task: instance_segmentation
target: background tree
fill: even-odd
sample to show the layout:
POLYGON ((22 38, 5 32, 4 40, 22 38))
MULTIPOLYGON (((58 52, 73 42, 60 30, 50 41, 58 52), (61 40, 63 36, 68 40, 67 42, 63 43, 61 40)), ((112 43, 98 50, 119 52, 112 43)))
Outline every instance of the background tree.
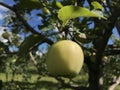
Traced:
MULTIPOLYGON (((113 39, 114 43, 110 44, 107 42, 111 39, 111 35, 115 32, 112 31, 116 28, 116 29, 120 35, 119 19, 120 17, 120 4, 119 6, 120 0, 70 0, 72 1, 66 0, 58 0, 60 1, 52 0, 48 0, 50 1, 44 0, 14 0, 14 5, 10 6, 4 2, 0 1, 0 5, 10 9, 6 12, 7 16, 3 21, 3 26, 6 27, 1 36, 2 38, 0 44, 0 50, 1 56, 0 54, 1 64, 0 62, 3 71, 9 70, 5 67, 7 66, 11 68, 14 76, 18 72, 23 74, 25 78, 25 80, 29 78, 25 76, 25 75, 29 76, 27 73, 27 68, 31 63, 32 61, 37 68, 36 72, 42 75, 49 75, 47 71, 46 72, 46 67, 44 63, 46 50, 42 50, 42 58, 35 54, 40 51, 43 44, 46 46, 43 47, 48 47, 58 40, 64 39, 68 39, 72 40, 76 42, 83 48, 85 57, 85 69, 87 66, 87 72, 89 77, 88 82, 89 86, 72 86, 70 83, 66 84, 62 78, 54 77, 61 82, 62 87, 67 87, 80 90, 102 90, 109 87, 109 84, 114 85, 118 85, 120 82, 119 78, 120 76, 119 64, 120 44, 119 45, 120 39, 113 39), (85 10, 80 14, 75 12, 75 15, 71 15, 67 14, 66 9, 59 15, 62 15, 58 17, 58 11, 63 7, 69 5, 85 7, 90 10, 91 10, 87 15, 85 10), (111 73, 110 78, 113 79, 113 75, 116 78, 114 82, 107 82, 108 73, 111 73), (112 65, 115 72, 108 71, 112 65), (67 22, 65 15, 71 16, 66 18, 70 20, 67 22), (93 11, 96 15, 91 15, 93 11), (29 63, 28 66, 26 66, 26 63, 29 63), (93 1, 98 1, 96 2, 93 3, 93 1), (82 15, 83 13, 83 17, 81 17, 82 15), (105 82, 105 86, 103 86, 104 84, 105 82)), ((71 11, 71 8, 66 8, 70 11, 71 11)))

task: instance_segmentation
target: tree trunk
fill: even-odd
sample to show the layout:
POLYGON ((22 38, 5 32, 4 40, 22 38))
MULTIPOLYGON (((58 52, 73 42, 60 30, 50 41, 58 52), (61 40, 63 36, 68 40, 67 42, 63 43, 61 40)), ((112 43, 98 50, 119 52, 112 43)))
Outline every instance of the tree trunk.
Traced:
POLYGON ((0 80, 0 90, 2 90, 3 84, 2 80, 0 80))
POLYGON ((89 63, 87 63, 87 64, 89 71, 88 75, 89 73, 89 89, 87 90, 103 90, 103 73, 102 60, 100 61, 102 62, 98 62, 97 60, 93 62, 91 59, 89 63))
POLYGON ((101 73, 102 73, 101 70, 93 71, 95 70, 89 69, 89 90, 104 90, 102 89, 103 79, 101 73))

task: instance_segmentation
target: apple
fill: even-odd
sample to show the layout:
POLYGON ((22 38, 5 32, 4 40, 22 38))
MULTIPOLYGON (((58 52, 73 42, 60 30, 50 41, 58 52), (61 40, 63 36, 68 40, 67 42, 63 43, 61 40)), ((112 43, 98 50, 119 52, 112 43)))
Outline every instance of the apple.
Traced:
POLYGON ((2 35, 2 36, 4 39, 8 39, 10 36, 10 34, 9 33, 5 31, 2 35))
POLYGON ((48 70, 49 71, 51 75, 60 76, 66 76, 71 77, 71 76, 73 77, 79 74, 80 71, 83 65, 84 57, 84 55, 81 47, 76 43, 70 40, 63 40, 59 41, 52 45, 48 51, 46 58, 46 63, 48 70))

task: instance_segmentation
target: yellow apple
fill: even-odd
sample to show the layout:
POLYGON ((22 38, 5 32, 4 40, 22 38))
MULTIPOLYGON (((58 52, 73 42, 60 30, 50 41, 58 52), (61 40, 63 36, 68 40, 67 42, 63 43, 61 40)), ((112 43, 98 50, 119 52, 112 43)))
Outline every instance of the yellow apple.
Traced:
POLYGON ((59 76, 57 75, 62 76, 66 76, 71 77, 72 75, 72 77, 77 75, 77 73, 78 75, 83 65, 84 57, 82 49, 78 44, 72 41, 68 40, 62 40, 60 41, 59 41, 52 45, 49 50, 46 57, 46 62, 48 70, 51 74, 52 75, 59 76))

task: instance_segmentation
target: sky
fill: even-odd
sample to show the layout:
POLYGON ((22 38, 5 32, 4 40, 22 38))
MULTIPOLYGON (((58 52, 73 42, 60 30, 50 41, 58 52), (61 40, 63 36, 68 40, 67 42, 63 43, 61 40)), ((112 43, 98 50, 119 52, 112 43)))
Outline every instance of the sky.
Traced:
MULTIPOLYGON (((39 10, 33 10, 31 13, 31 17, 29 15, 26 17, 28 17, 32 19, 29 20, 28 22, 32 27, 38 31, 39 31, 37 27, 37 25, 41 23, 42 18, 36 16, 36 14, 40 12, 39 10), (33 17, 34 15, 35 18, 31 18, 32 16, 33 17)), ((3 24, 3 20, 7 15, 5 13, 7 10, 8 12, 8 9, 2 6, 0 6, 0 36, 2 35, 4 31, 3 30, 7 27, 3 27, 2 22, 3 24)), ((47 48, 47 44, 45 43, 41 45, 40 44, 39 49, 44 52, 41 53, 46 53, 47 48)), ((15 4, 13 0, 0 0, 0 2, 5 2, 3 3, 7 4, 11 6, 15 4)), ((19 50, 13 46, 8 48, 11 50, 9 51, 14 51, 19 50)), ((8 42, 7 41, 7 40, 1 37, 0 37, 0 41, 4 43, 8 42)))
POLYGON ((9 9, 2 7, 4 6, 0 6, 0 24, 2 24, 2 20, 4 19, 6 15, 5 15, 4 11, 7 11, 9 9))
MULTIPOLYGON (((0 27, 3 25, 1 25, 3 20, 6 16, 5 12, 9 10, 8 9, 2 6, 0 6, 0 27)), ((13 0, 0 0, 0 2, 3 2, 11 6, 14 4, 13 0)))
MULTIPOLYGON (((36 16, 37 13, 41 11, 35 10, 33 10, 31 14, 31 16, 34 16, 36 18, 33 18, 30 20, 29 21, 28 23, 37 30, 39 31, 37 27, 37 25, 41 23, 42 18, 36 16)), ((0 32, 1 33, 3 32, 1 31, 5 28, 2 26, 3 20, 7 15, 5 13, 8 9, 1 6, 0 7, 0 29, 1 27, 0 32)), ((3 2, 11 6, 15 4, 13 0, 0 0, 0 2, 3 2)), ((116 29, 117 28, 114 28, 113 33, 115 36, 119 37, 118 33, 116 29)), ((111 44, 112 44, 112 40, 110 39, 108 43, 111 44)), ((85 5, 87 5, 86 3, 85 5)), ((30 16, 28 17, 30 18, 30 16)), ((0 34, 0 35, 1 35, 2 34, 0 34)))
MULTIPOLYGON (((0 6, 0 36, 2 35, 4 31, 4 29, 6 29, 7 28, 2 26, 3 20, 6 16, 5 12, 9 10, 8 9, 2 6, 0 6)), ((0 37, 0 40, 1 42, 6 43, 8 40, 4 39, 3 37, 0 37)), ((3 0, 0 0, 0 2, 3 1, 3 0)), ((5 1, 5 0, 4 0, 5 1)), ((9 0, 8 0, 9 1, 9 0)))
MULTIPOLYGON (((4 6, 0 6, 0 37, 2 34, 4 31, 2 31, 6 28, 2 26, 3 20, 6 16, 4 12, 5 11, 9 10, 8 9, 3 7, 4 6)), ((0 41, 5 42, 6 42, 8 41, 1 37, 0 38, 0 41)))

